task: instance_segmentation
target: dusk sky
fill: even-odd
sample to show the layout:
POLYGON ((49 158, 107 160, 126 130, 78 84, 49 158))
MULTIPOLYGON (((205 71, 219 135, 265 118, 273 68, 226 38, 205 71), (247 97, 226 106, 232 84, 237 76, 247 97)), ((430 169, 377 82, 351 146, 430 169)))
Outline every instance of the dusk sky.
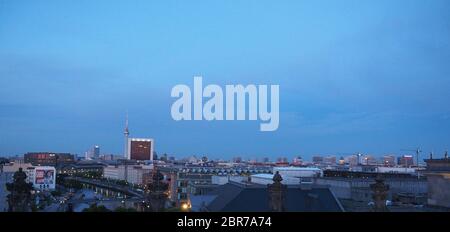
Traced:
POLYGON ((102 1, 80 0, 66 1, 0 0, 0 156, 17 155, 32 151, 68 152, 82 154, 94 145, 100 145, 102 153, 122 154, 124 145, 123 138, 126 110, 129 114, 131 136, 155 138, 155 151, 181 157, 193 155, 227 159, 236 156, 249 158, 302 156, 308 160, 313 154, 337 155, 361 152, 379 156, 385 154, 405 154, 400 149, 421 147, 426 155, 433 150, 440 157, 450 145, 450 1, 446 0, 308 0, 276 1, 256 0, 102 1), (260 121, 174 121, 169 111, 175 99, 170 96, 171 88, 179 83, 193 86, 194 75, 202 75, 204 84, 253 84, 280 85, 280 123, 277 132, 260 132, 260 121))

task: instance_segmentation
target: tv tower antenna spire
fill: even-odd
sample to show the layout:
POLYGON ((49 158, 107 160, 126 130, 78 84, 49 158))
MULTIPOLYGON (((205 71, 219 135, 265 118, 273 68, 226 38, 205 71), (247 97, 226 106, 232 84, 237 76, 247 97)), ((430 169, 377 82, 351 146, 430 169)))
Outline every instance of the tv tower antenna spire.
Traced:
POLYGON ((126 113, 126 118, 124 134, 124 139, 125 141, 124 146, 125 144, 124 149, 124 158, 127 159, 128 159, 128 138, 130 133, 129 132, 129 128, 127 127, 129 127, 128 123, 129 125, 128 114, 128 109, 126 113))

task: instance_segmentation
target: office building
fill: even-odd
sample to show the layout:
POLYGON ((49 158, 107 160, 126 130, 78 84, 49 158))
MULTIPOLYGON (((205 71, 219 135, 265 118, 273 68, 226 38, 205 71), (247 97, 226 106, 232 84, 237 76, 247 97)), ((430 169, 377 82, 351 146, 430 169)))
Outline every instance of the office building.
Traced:
POLYGON ((429 206, 435 207, 439 207, 447 209, 450 209, 450 160, 448 157, 447 153, 445 153, 444 158, 438 159, 434 159, 431 157, 425 160, 427 166, 426 169, 426 173, 428 185, 428 197, 427 202, 429 206))
POLYGON ((321 156, 313 156, 312 158, 312 162, 315 164, 322 164, 323 162, 323 157, 321 156))
POLYGON ((327 156, 323 159, 323 163, 329 165, 336 165, 336 156, 327 156))
POLYGON ((104 168, 103 173, 103 177, 108 179, 117 180, 123 180, 133 184, 140 185, 145 184, 149 180, 148 176, 152 173, 153 169, 153 165, 110 165, 104 168))
POLYGON ((356 155, 349 155, 351 156, 346 156, 344 159, 346 164, 348 164, 350 166, 357 166, 359 163, 359 157, 356 155))
POLYGON ((35 166, 56 166, 58 165, 74 163, 75 162, 74 157, 74 155, 67 153, 62 153, 42 152, 29 152, 24 155, 24 162, 26 163, 30 163, 35 166))
POLYGON ((391 155, 387 155, 383 156, 382 160, 382 164, 383 166, 392 167, 396 165, 395 160, 395 156, 391 155))

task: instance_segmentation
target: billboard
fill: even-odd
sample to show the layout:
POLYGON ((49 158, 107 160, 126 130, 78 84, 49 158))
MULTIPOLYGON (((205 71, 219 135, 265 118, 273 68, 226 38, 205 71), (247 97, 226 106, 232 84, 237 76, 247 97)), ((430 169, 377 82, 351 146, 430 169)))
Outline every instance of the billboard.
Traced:
POLYGON ((56 175, 56 171, 54 167, 36 167, 34 173, 34 177, 33 186, 38 189, 55 189, 56 175))

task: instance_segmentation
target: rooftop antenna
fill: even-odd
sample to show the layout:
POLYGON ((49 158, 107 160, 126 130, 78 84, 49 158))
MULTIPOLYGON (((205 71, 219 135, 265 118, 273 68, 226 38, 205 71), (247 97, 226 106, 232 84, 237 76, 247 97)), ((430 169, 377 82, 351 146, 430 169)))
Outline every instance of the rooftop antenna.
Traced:
POLYGON ((126 117, 124 133, 125 146, 124 147, 124 158, 127 159, 128 157, 128 139, 130 132, 129 134, 128 115, 128 109, 126 112, 126 117))

